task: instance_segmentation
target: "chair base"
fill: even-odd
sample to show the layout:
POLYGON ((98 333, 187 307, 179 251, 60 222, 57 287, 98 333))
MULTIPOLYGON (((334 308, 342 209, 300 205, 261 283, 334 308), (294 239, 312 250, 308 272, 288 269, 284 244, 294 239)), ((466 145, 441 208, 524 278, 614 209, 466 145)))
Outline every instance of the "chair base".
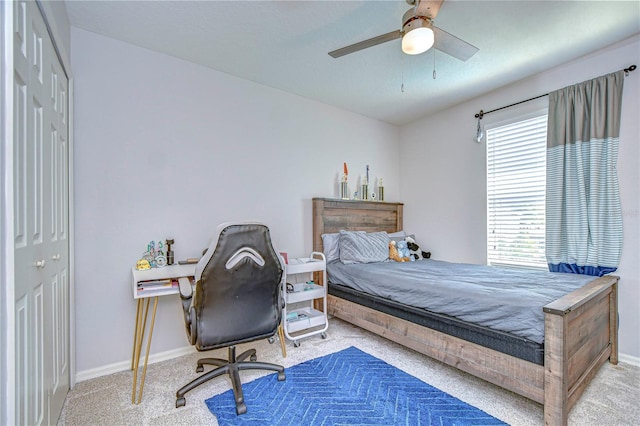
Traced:
POLYGON ((239 374, 240 370, 256 369, 263 370, 269 370, 278 372, 278 381, 284 381, 286 377, 283 366, 269 363, 256 362, 256 349, 250 349, 236 356, 235 346, 228 347, 228 360, 216 358, 203 358, 198 360, 196 372, 202 372, 204 369, 203 365, 213 365, 219 367, 210 371, 195 379, 180 389, 176 393, 176 408, 183 406, 187 403, 184 396, 187 392, 204 383, 214 378, 224 374, 228 374, 231 380, 236 406, 236 411, 238 415, 244 414, 247 410, 244 400, 242 385, 239 374), (245 361, 248 357, 251 361, 245 361))

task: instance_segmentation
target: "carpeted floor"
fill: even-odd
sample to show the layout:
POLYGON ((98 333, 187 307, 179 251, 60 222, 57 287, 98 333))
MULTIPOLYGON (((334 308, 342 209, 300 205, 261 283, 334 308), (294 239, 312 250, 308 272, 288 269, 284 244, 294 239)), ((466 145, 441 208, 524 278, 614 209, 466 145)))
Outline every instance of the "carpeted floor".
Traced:
MULTIPOLYGON (((187 393, 185 407, 175 409, 175 390, 197 376, 195 372, 196 359, 205 356, 226 357, 226 348, 203 354, 196 353, 149 366, 147 373, 142 404, 131 405, 132 372, 127 371, 78 383, 69 393, 58 425, 218 425, 217 420, 209 411, 204 401, 214 395, 227 391, 231 387, 228 378, 217 378, 187 393)), ((311 359, 354 346, 470 404, 511 425, 540 425, 544 424, 542 406, 384 339, 336 319, 331 318, 326 341, 317 336, 302 340, 300 347, 294 348, 291 342, 287 342, 287 357, 283 359, 278 342, 271 345, 265 341, 240 346, 238 351, 251 347, 257 348, 258 360, 277 363, 289 367, 311 359)), ((571 412, 569 418, 569 425, 580 426, 640 425, 640 368, 623 363, 614 366, 607 363, 601 369, 571 412)), ((243 370, 241 374, 244 383, 268 373, 243 370)))

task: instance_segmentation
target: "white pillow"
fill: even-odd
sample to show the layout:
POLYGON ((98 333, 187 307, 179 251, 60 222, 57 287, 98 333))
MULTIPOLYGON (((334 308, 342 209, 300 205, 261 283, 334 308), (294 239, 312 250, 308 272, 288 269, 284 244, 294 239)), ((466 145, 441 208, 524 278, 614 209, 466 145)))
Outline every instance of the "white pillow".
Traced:
POLYGON ((390 238, 397 237, 406 237, 407 235, 405 231, 403 230, 400 231, 392 233, 388 233, 388 235, 390 238))
POLYGON ((340 261, 345 264, 382 262, 388 259, 389 253, 389 235, 385 232, 366 233, 358 232, 340 231, 339 239, 340 261))
POLYGON ((404 240, 407 235, 405 231, 403 230, 400 231, 388 234, 390 240, 397 242, 404 240))

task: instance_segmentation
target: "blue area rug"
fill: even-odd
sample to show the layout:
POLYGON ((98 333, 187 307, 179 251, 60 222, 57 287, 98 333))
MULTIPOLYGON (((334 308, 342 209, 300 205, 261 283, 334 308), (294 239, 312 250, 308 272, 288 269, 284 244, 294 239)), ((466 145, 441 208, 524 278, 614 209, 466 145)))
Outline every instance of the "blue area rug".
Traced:
POLYGON ((335 425, 504 425, 505 423, 474 407, 354 347, 350 347, 339 352, 310 360, 286 369, 286 381, 277 382, 277 374, 271 374, 243 385, 247 413, 237 416, 232 389, 205 401, 209 409, 217 418, 220 425, 290 425, 294 426, 335 425))

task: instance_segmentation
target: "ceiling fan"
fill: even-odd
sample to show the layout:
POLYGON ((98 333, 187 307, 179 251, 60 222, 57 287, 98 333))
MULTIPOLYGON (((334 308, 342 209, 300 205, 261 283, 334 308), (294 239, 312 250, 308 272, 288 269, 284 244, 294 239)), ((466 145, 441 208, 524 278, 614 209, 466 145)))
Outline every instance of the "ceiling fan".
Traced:
POLYGON ((434 20, 444 0, 406 0, 407 3, 413 6, 403 16, 401 29, 362 41, 330 52, 329 55, 336 58, 396 39, 402 38, 402 49, 404 53, 415 55, 422 53, 433 47, 462 61, 467 61, 480 49, 464 41, 433 25, 434 20))

